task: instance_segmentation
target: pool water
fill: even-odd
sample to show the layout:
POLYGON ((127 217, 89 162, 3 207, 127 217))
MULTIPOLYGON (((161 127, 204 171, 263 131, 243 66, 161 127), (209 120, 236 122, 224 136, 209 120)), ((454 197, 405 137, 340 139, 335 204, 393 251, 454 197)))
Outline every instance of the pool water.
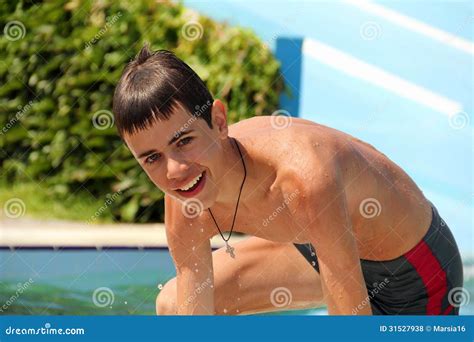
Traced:
MULTIPOLYGON (((162 287, 167 281, 175 276, 175 270, 170 256, 167 250, 146 249, 142 250, 91 250, 0 250, 0 257, 0 310, 0 314, 43 315, 155 315, 155 300, 162 287), (22 293, 18 294, 18 289, 23 289, 22 293), (6 302, 6 310, 1 307, 6 302)), ((324 310, 291 311, 289 314, 307 314, 311 312, 324 312, 324 310)))
MULTIPOLYGON (((148 249, 140 250, 61 250, 0 250, 0 314, 39 315, 155 315, 155 299, 163 285, 176 274, 173 263, 167 250, 148 249)), ((327 312, 323 309, 285 311, 271 314, 301 315, 319 315, 327 312)), ((465 271, 465 285, 471 296, 474 295, 474 277, 465 271)), ((469 302, 461 308, 461 314, 474 314, 474 305, 469 302)), ((474 260, 463 263, 471 270, 474 260)))

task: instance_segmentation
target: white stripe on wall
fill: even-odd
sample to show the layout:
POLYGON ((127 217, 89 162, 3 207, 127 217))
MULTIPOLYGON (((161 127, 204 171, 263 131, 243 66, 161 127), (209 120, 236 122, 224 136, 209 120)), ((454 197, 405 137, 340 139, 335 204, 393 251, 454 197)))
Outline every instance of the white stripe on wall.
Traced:
MULTIPOLYGON (((373 14, 409 30, 429 37, 442 43, 470 54, 474 55, 474 43, 470 41, 449 33, 408 16, 387 8, 381 5, 365 0, 345 0, 345 3, 355 6, 366 12, 373 14)), ((470 30, 474 16, 467 16, 463 21, 459 23, 459 30, 470 30)))
POLYGON ((322 63, 356 78, 363 80, 403 97, 411 100, 441 113, 451 116, 461 111, 463 106, 459 103, 399 77, 376 66, 367 63, 348 54, 314 39, 305 39, 303 43, 303 54, 304 54, 322 63))

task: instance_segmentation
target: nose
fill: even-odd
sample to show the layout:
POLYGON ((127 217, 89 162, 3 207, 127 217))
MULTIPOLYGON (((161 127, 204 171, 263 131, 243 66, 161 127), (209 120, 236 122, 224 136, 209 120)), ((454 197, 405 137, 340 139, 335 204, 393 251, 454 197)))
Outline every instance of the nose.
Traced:
POLYGON ((167 177, 169 180, 178 179, 182 178, 184 174, 186 174, 188 168, 187 164, 175 158, 168 158, 167 163, 167 177))

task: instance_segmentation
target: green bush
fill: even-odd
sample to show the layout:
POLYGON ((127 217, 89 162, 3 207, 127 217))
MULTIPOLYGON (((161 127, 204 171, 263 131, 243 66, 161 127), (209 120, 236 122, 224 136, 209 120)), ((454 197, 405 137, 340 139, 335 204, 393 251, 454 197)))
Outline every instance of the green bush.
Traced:
POLYGON ((98 114, 110 115, 114 88, 126 63, 133 58, 146 41, 153 49, 171 49, 197 71, 216 98, 220 98, 228 104, 230 122, 257 115, 269 114, 277 108, 279 94, 283 87, 279 72, 279 64, 265 46, 251 31, 218 23, 187 9, 180 4, 158 2, 154 0, 120 1, 108 0, 83 1, 79 0, 63 1, 43 1, 36 5, 20 2, 17 6, 5 1, 0 4, 0 22, 3 33, 0 39, 2 58, 0 62, 0 170, 3 179, 9 182, 34 181, 54 199, 64 199, 78 192, 86 192, 98 199, 108 200, 107 210, 111 210, 114 218, 121 221, 157 221, 163 218, 163 195, 148 179, 119 138, 112 124, 97 129, 94 124, 98 114), (112 196, 119 191, 121 196, 112 196))

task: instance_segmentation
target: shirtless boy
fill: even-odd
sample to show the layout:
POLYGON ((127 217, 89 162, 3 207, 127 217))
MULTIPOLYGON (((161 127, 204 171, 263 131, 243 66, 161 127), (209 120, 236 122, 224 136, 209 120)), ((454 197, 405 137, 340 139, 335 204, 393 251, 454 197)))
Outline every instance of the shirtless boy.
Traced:
POLYGON ((242 314, 326 306, 330 315, 411 314, 458 314, 459 306, 453 293, 463 282, 461 258, 453 236, 433 205, 405 172, 382 153, 370 145, 342 132, 303 119, 271 116, 256 117, 228 126, 225 105, 213 97, 197 74, 170 51, 152 52, 145 46, 135 59, 127 65, 115 91, 113 109, 118 131, 133 155, 154 184, 165 193, 165 223, 169 247, 178 275, 165 285, 156 301, 158 314, 203 315, 242 314), (218 233, 226 242, 226 246, 213 252, 209 240, 218 233), (233 244, 231 232, 242 232, 250 237, 233 244))

